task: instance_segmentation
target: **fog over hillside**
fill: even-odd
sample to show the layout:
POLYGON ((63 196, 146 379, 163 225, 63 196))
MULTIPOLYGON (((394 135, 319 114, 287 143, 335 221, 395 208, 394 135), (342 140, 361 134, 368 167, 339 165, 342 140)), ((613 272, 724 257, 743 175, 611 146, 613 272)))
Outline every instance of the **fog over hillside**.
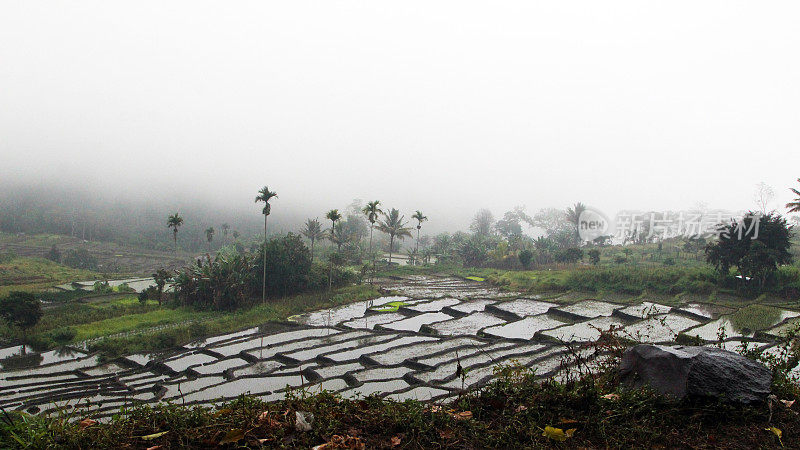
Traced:
POLYGON ((402 9, 372 3, 248 2, 224 7, 212 2, 150 2, 120 3, 88 2, 4 2, 0 21, 0 137, 3 195, 47 191, 52 199, 71 192, 124 208, 146 208, 155 218, 183 208, 208 211, 203 222, 237 221, 242 229, 257 230, 260 225, 259 207, 252 202, 257 190, 265 184, 279 193, 270 221, 285 231, 332 208, 345 208, 354 199, 377 200, 408 215, 421 208, 429 218, 427 232, 465 229, 476 210, 487 207, 497 216, 521 204, 531 213, 543 207, 564 207, 578 201, 611 213, 623 209, 687 209, 698 203, 734 210, 752 208, 754 185, 762 180, 775 189, 774 208, 788 202, 800 160, 797 107, 800 102, 800 61, 792 57, 800 43, 796 4, 787 1, 769 5, 724 2, 652 4, 637 2, 532 4, 518 1, 489 7, 478 2, 407 2, 402 9))

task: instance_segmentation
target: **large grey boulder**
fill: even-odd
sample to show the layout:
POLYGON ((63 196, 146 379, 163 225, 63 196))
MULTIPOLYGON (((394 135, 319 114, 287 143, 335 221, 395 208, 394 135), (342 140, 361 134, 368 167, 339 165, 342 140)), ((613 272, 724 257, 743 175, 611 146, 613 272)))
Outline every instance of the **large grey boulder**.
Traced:
POLYGON ((739 403, 751 403, 764 401, 770 392, 772 373, 764 365, 733 352, 713 347, 638 345, 625 351, 620 366, 621 381, 626 386, 634 388, 649 386, 659 393, 677 399, 687 397, 713 397, 739 403))

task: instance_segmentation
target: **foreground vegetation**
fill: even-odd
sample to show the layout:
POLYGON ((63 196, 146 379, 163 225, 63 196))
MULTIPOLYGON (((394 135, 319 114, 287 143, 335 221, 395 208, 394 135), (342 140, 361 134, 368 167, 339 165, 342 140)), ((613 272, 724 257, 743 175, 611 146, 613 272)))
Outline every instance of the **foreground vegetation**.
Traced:
MULTIPOLYGON (((613 357, 605 366, 563 382, 535 380, 533 371, 512 363, 496 369, 499 378, 491 384, 440 406, 412 400, 398 402, 377 398, 345 399, 327 392, 292 391, 285 400, 268 403, 244 396, 215 408, 172 405, 144 406, 122 411, 107 422, 101 424, 82 414, 42 417, 13 413, 0 422, 0 439, 10 448, 204 448, 219 446, 223 448, 310 448, 321 444, 325 448, 519 448, 523 447, 584 448, 732 448, 737 449, 793 447, 800 445, 800 417, 792 405, 797 396, 796 384, 776 383, 774 389, 778 399, 768 404, 737 406, 710 399, 673 402, 645 390, 625 390, 619 385, 613 357), (303 428, 298 415, 311 425, 303 428)), ((777 380, 786 380, 786 371, 774 365, 777 380)))

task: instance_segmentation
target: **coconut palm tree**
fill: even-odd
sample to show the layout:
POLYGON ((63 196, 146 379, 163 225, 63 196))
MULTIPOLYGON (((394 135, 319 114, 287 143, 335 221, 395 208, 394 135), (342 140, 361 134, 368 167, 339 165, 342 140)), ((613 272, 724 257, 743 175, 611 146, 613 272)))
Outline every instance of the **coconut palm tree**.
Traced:
POLYGON ((314 246, 316 240, 324 238, 324 231, 321 226, 320 222, 316 219, 308 219, 304 227, 301 231, 302 234, 310 240, 311 244, 310 251, 311 251, 312 261, 314 256, 314 246))
POLYGON ((258 193, 255 199, 255 203, 264 202, 265 205, 262 211, 264 215, 264 238, 263 261, 262 295, 262 302, 265 302, 266 282, 266 251, 267 229, 267 218, 271 211, 271 206, 269 202, 272 198, 277 198, 277 193, 269 190, 267 186, 264 186, 258 193))
POLYGON ((168 216, 167 227, 172 229, 173 233, 173 237, 175 246, 175 251, 177 251, 177 237, 178 229, 183 223, 183 218, 176 212, 175 214, 168 216))
MULTIPOLYGON (((797 197, 794 201, 786 204, 786 206, 789 210, 788 213, 800 212, 800 192, 799 190, 794 188, 790 188, 790 189, 797 197)), ((800 178, 798 178, 798 182, 800 182, 800 178)))
POLYGON ((373 266, 374 268, 374 258, 372 255, 372 249, 373 233, 375 224, 380 214, 383 214, 383 212, 379 206, 381 201, 375 200, 376 201, 368 202, 367 204, 362 210, 362 212, 367 218, 370 223, 369 255, 372 257, 373 266))
POLYGON ((419 247, 419 243, 421 226, 422 222, 426 221, 429 219, 420 211, 418 209, 412 217, 412 219, 418 220, 417 231, 417 239, 414 253, 418 253, 419 247))
POLYGON ((224 222, 221 226, 222 231, 223 235, 223 243, 227 243, 227 240, 228 232, 230 228, 229 224, 225 223, 224 222))
POLYGON ((406 224, 403 220, 405 216, 401 216, 398 210, 393 207, 388 214, 384 213, 384 219, 379 222, 378 230, 390 235, 389 260, 389 264, 391 264, 393 248, 393 245, 395 238, 404 239, 404 237, 411 237, 411 229, 406 227, 406 224))
POLYGON ((209 252, 211 252, 211 245, 215 231, 213 227, 210 227, 205 230, 205 234, 207 239, 208 244, 209 252))
MULTIPOLYGON (((335 228, 336 222, 340 220, 342 216, 337 209, 331 209, 326 215, 327 219, 331 220, 332 224, 331 233, 330 237, 331 241, 335 241, 335 228)), ((330 259, 329 264, 329 291, 332 286, 332 271, 333 259, 330 259)))

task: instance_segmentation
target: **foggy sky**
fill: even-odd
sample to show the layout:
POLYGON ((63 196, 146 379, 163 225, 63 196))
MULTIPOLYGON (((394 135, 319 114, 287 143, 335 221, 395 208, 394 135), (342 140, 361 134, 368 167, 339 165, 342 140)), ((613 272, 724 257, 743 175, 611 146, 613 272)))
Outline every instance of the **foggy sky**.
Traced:
POLYGON ((782 210, 800 173, 800 6, 795 2, 596 2, 454 2, 298 1, 272 2, 138 1, 0 1, 0 180, 33 185, 58 183, 92 188, 129 199, 156 199, 168 205, 177 197, 202 199, 231 208, 251 209, 257 222, 260 207, 252 203, 257 189, 265 184, 279 193, 272 215, 323 217, 326 209, 346 207, 353 198, 376 199, 409 215, 421 208, 430 218, 429 229, 463 228, 478 208, 487 207, 498 216, 516 205, 526 205, 529 213, 546 206, 564 207, 578 200, 611 213, 621 209, 685 209, 702 202, 713 208, 752 209, 754 185, 762 180, 776 189, 774 207, 782 210))

